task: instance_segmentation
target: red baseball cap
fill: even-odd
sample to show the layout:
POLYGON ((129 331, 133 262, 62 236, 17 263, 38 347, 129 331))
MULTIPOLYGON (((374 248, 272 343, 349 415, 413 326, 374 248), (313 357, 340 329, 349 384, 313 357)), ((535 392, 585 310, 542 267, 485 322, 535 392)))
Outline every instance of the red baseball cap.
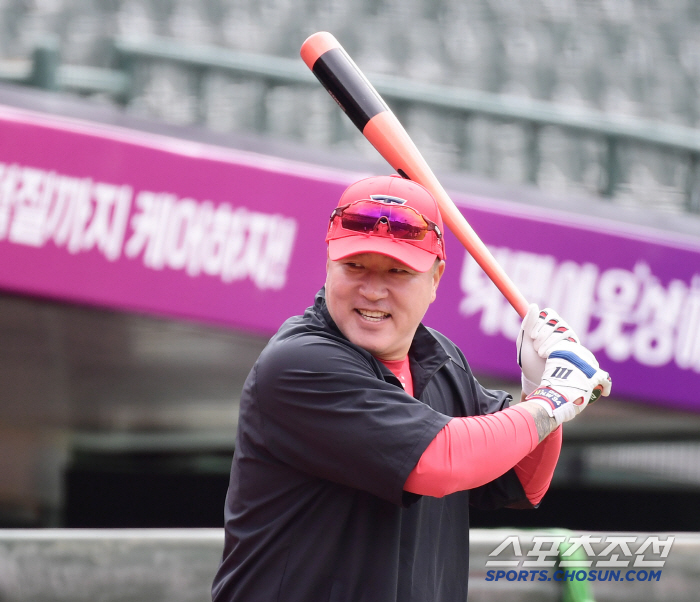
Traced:
MULTIPOLYGON (((367 200, 383 204, 389 207, 406 207, 412 209, 432 225, 422 240, 410 240, 393 236, 388 228, 375 228, 367 233, 347 229, 343 227, 341 219, 335 219, 336 212, 333 213, 326 238, 329 246, 329 256, 332 261, 362 253, 377 253, 394 258, 419 272, 427 272, 438 257, 445 260, 445 252, 443 236, 444 229, 442 220, 436 200, 428 190, 419 184, 396 175, 365 178, 351 185, 345 190, 338 203, 338 209, 359 201, 367 200)), ((378 218, 377 225, 385 218, 378 218)))

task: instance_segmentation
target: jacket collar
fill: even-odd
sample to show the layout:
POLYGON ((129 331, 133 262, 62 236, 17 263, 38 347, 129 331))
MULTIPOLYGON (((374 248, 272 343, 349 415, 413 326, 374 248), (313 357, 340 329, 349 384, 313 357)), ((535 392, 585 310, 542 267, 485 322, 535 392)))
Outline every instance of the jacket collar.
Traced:
MULTIPOLYGON (((421 323, 418 327, 408 353, 413 381, 414 395, 418 399, 432 377, 450 358, 444 348, 425 326, 421 323)), ((352 344, 343 334, 333 320, 328 310, 325 300, 325 286, 316 294, 314 308, 321 317, 327 327, 331 332, 352 344)), ((400 386, 399 382, 390 370, 365 350, 359 347, 355 346, 376 361, 385 380, 393 382, 400 386)))

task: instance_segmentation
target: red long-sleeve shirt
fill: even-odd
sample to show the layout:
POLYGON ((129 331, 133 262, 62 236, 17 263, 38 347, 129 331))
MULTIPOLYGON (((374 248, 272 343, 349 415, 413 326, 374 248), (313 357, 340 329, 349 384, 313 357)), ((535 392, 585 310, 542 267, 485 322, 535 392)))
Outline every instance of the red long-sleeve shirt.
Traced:
POLYGON ((418 494, 440 497, 457 491, 475 488, 497 478, 513 466, 531 504, 535 505, 539 503, 549 487, 561 448, 562 436, 561 428, 557 429, 539 444, 533 417, 525 410, 517 406, 485 416, 452 419, 438 434, 426 449, 404 485, 405 490, 418 494))
MULTIPOLYGON (((533 417, 525 410, 516 406, 506 410, 485 416, 454 418, 438 434, 426 449, 404 485, 404 489, 413 493, 435 497, 442 497, 447 494, 480 486, 500 476, 513 467, 531 504, 537 506, 549 487, 560 452, 562 440, 562 431, 559 427, 538 445, 538 436, 533 417)), ((382 362, 397 376, 409 395, 413 393, 412 380, 407 356, 404 360, 382 362)))

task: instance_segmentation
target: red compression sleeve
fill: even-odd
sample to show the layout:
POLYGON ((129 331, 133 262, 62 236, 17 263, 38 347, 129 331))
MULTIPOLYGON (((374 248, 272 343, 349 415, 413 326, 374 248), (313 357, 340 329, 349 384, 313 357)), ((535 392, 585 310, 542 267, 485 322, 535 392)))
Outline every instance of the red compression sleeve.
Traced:
POLYGON ((441 497, 454 492, 474 488, 489 482, 505 473, 536 448, 539 439, 533 416, 526 410, 515 406, 505 410, 484 416, 454 418, 444 427, 427 447, 404 485, 404 490, 421 495, 441 497))
POLYGON ((559 456, 562 444, 562 430, 561 425, 548 436, 528 455, 519 462, 514 468, 528 499, 533 506, 539 504, 549 487, 559 456))

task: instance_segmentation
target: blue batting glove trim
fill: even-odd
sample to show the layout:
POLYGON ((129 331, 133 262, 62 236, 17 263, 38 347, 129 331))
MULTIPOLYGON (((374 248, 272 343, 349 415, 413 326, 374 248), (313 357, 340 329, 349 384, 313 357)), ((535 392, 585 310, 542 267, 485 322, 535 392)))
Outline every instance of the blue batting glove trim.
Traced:
POLYGON ((569 362, 584 373, 588 378, 592 378, 597 371, 594 367, 587 363, 587 362, 571 351, 565 350, 556 350, 547 357, 554 358, 563 359, 569 362))

